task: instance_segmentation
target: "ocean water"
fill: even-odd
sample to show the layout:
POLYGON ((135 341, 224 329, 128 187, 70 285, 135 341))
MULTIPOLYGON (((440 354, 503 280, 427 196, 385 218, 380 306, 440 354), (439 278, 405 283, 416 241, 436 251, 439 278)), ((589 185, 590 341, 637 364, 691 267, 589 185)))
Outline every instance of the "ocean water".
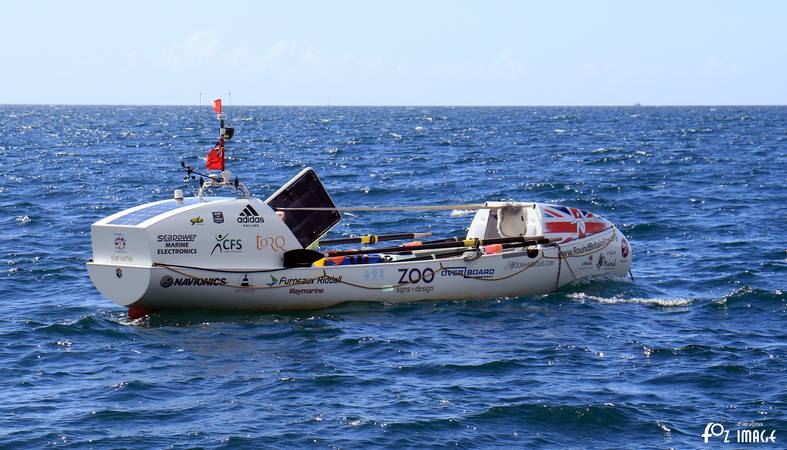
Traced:
MULTIPOLYGON (((631 448, 734 448, 717 438, 705 445, 701 436, 710 421, 732 429, 776 429, 777 443, 757 447, 782 449, 787 439, 787 256, 784 234, 787 229, 787 107, 356 108, 330 107, 227 107, 237 137, 228 145, 229 167, 263 198, 305 166, 314 166, 340 206, 442 204, 504 199, 566 203, 601 214, 620 226, 632 243, 634 280, 598 280, 572 285, 545 296, 399 305, 363 303, 305 312, 269 314, 169 313, 135 321, 93 289, 84 267, 90 255, 90 223, 138 203, 171 197, 173 189, 184 188, 179 161, 198 165, 214 142, 217 127, 208 107, 0 106, 0 448, 364 448, 368 447, 631 448)), ((471 216, 397 212, 346 214, 335 235, 372 232, 432 231, 437 238, 464 234, 471 216)))

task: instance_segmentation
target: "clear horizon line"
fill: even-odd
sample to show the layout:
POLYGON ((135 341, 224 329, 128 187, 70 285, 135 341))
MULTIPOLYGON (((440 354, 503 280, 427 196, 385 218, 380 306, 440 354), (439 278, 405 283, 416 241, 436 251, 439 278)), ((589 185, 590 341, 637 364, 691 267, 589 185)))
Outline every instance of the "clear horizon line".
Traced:
MULTIPOLYGON (((626 104, 329 104, 306 103, 304 104, 243 104, 223 105, 224 108, 243 107, 358 107, 366 108, 379 107, 444 107, 448 108, 493 107, 531 107, 535 108, 546 107, 783 107, 787 104, 769 103, 726 103, 710 104, 700 103, 672 104, 668 103, 662 104, 642 104, 638 103, 626 104)), ((203 107, 213 109, 211 104, 177 104, 155 103, 148 104, 136 103, 2 103, 0 106, 88 106, 111 107, 129 106, 138 107, 203 107)))

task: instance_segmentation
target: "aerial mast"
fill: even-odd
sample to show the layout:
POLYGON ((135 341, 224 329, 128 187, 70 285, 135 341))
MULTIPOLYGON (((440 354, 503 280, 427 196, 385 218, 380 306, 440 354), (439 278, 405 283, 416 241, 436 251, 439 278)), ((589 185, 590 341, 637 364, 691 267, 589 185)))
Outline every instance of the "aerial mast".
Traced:
POLYGON ((208 171, 213 170, 219 170, 219 174, 212 173, 204 174, 196 171, 191 167, 181 161, 181 166, 188 172, 184 180, 194 179, 195 175, 200 177, 200 187, 198 193, 198 198, 203 198, 205 189, 216 187, 227 187, 234 188, 240 197, 249 198, 249 192, 245 185, 236 177, 233 181, 232 179, 232 173, 225 168, 225 140, 231 139, 234 134, 234 128, 225 126, 227 117, 222 110, 222 99, 216 99, 213 103, 213 108, 217 115, 217 119, 220 123, 219 138, 214 148, 209 151, 206 158, 206 167, 208 171))

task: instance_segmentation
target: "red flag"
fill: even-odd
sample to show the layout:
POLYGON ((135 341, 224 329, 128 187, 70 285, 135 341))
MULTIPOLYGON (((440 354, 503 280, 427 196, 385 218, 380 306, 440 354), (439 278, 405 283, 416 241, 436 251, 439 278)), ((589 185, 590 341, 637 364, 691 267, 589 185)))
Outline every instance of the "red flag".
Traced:
POLYGON ((220 114, 222 111, 222 100, 220 99, 215 99, 213 103, 213 108, 216 113, 220 114))
POLYGON ((225 167, 224 160, 224 139, 219 139, 216 145, 213 149, 209 151, 206 161, 206 166, 208 170, 219 170, 223 171, 225 167))

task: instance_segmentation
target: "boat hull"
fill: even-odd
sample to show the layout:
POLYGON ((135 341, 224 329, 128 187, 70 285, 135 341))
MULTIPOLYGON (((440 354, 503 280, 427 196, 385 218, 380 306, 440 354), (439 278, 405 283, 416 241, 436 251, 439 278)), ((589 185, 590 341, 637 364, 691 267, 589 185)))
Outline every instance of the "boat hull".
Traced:
POLYGON ((604 231, 562 244, 544 245, 492 254, 485 254, 473 259, 461 257, 339 266, 259 270, 227 270, 205 269, 161 263, 145 266, 89 262, 88 269, 91 279, 102 294, 121 306, 153 310, 176 310, 217 309, 243 311, 273 311, 323 308, 346 302, 375 301, 395 304, 422 300, 475 299, 528 296, 548 293, 576 280, 602 276, 625 276, 630 269, 632 257, 628 243, 618 230, 613 227, 604 231))

